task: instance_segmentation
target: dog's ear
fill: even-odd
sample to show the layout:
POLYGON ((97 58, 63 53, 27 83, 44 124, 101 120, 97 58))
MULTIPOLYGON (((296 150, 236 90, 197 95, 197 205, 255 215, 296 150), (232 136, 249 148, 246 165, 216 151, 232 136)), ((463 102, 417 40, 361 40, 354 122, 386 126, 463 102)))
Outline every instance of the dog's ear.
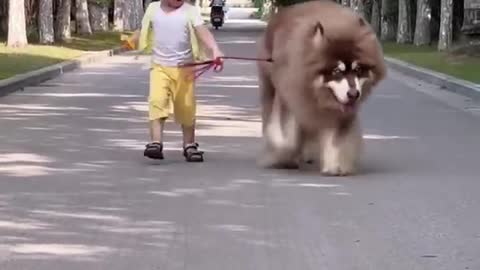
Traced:
POLYGON ((324 28, 321 22, 317 22, 314 26, 313 32, 313 36, 312 40, 314 45, 317 46, 319 46, 321 43, 323 39, 324 35, 324 28))
POLYGON ((364 18, 362 17, 360 17, 359 20, 359 25, 362 26, 362 27, 367 25, 367 24, 364 18))

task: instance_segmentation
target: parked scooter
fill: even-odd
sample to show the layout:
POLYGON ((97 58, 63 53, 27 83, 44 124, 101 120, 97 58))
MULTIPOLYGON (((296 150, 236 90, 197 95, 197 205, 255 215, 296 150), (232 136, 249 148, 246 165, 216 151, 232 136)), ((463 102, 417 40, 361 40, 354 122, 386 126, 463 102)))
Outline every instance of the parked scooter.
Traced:
POLYGON ((211 9, 210 18, 212 26, 214 26, 217 31, 219 27, 223 26, 224 22, 224 18, 225 16, 223 7, 219 6, 212 6, 211 9))

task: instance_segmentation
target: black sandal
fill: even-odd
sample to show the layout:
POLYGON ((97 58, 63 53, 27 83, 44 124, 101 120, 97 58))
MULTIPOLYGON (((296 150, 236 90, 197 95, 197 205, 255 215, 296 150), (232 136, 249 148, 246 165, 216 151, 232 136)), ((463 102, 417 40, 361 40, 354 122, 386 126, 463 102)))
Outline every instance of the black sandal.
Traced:
POLYGON ((146 148, 144 152, 144 156, 148 157, 152 159, 164 159, 163 152, 163 144, 161 143, 153 142, 155 143, 150 143, 146 145, 146 148))
POLYGON ((199 144, 197 143, 193 143, 185 146, 184 149, 183 154, 187 162, 202 162, 204 161, 203 156, 204 152, 198 150, 199 144))

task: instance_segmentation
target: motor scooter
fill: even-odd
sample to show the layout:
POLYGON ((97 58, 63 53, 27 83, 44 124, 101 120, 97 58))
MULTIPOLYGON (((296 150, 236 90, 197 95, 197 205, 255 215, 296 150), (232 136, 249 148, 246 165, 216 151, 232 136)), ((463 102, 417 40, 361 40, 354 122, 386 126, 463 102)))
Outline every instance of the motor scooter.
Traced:
POLYGON ((223 26, 224 22, 224 16, 225 16, 224 12, 223 7, 218 6, 214 6, 211 8, 210 19, 212 26, 214 26, 217 31, 219 27, 223 26))

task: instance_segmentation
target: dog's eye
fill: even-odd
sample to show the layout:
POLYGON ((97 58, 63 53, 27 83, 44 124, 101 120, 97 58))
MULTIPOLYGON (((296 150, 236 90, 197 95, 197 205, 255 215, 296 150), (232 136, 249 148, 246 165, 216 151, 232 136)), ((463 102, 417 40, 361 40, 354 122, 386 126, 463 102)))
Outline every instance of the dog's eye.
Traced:
POLYGON ((358 74, 361 74, 363 71, 362 67, 358 66, 357 65, 353 71, 358 74))
POLYGON ((337 67, 338 68, 334 68, 332 71, 332 75, 338 75, 342 73, 342 70, 341 69, 337 67))

